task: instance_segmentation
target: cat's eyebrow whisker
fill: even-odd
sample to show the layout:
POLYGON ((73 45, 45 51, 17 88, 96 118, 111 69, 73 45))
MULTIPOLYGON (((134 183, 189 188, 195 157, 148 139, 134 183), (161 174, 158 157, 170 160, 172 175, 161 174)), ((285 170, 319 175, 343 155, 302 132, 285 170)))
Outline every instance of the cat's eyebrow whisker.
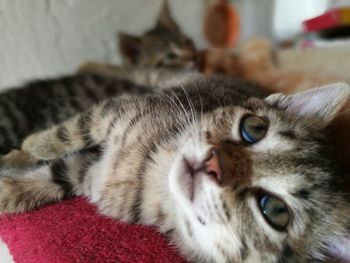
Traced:
MULTIPOLYGON (((170 102, 178 109, 181 114, 182 110, 174 100, 172 97, 165 93, 163 95, 167 97, 169 99, 169 103, 170 102)), ((184 123, 180 122, 180 124, 183 130, 184 129, 186 128, 186 123, 184 123)), ((174 112, 173 109, 172 112, 174 112)))
MULTIPOLYGON (((192 101, 189 96, 188 92, 186 90, 183 85, 179 85, 179 86, 183 91, 185 96, 188 103, 189 109, 189 118, 190 122, 189 125, 191 125, 192 129, 191 129, 193 137, 195 134, 193 129, 193 125, 196 121, 197 120, 196 115, 194 110, 194 106, 192 101)), ((187 111, 186 112, 187 114, 187 111)))
POLYGON ((175 92, 176 91, 174 91, 170 89, 169 91, 174 95, 174 99, 176 99, 179 104, 181 107, 181 108, 178 106, 174 100, 172 100, 177 107, 177 108, 180 112, 181 113, 182 113, 185 118, 186 116, 187 125, 190 126, 191 124, 191 120, 183 104, 175 92))
POLYGON ((198 132, 199 142, 202 143, 202 139, 201 132, 203 127, 202 123, 203 119, 203 102, 199 92, 198 87, 196 87, 197 94, 199 99, 200 105, 199 118, 197 115, 198 128, 198 132))
MULTIPOLYGON (((166 101, 170 102, 171 104, 175 106, 178 111, 186 117, 185 120, 185 122, 181 121, 177 121, 176 124, 178 124, 183 131, 185 131, 188 127, 189 126, 191 127, 191 124, 188 124, 188 119, 186 115, 182 113, 184 113, 183 108, 180 108, 179 105, 175 102, 174 98, 169 95, 165 93, 161 94, 164 95, 167 99, 166 101), (188 125, 186 125, 187 123, 188 125)), ((179 99, 173 90, 169 90, 180 103, 179 99)), ((174 110, 172 109, 171 110, 174 114, 174 110)), ((192 135, 191 138, 190 136, 191 140, 192 140, 192 135)))
POLYGON ((194 106, 193 102, 190 98, 188 93, 184 87, 185 86, 181 85, 180 86, 182 89, 185 95, 189 105, 190 111, 190 112, 192 116, 193 121, 199 120, 197 118, 197 114, 195 114, 194 106))

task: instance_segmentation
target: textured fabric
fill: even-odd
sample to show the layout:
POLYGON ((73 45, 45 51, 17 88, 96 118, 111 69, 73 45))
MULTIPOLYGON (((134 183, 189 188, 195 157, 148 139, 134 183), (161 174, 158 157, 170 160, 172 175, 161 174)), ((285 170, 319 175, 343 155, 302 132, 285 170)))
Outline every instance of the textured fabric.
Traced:
POLYGON ((116 221, 98 214, 95 207, 82 198, 76 198, 44 207, 37 210, 17 215, 0 217, 0 236, 8 246, 16 263, 71 263, 82 262, 86 263, 101 262, 167 262, 186 263, 179 255, 174 247, 169 246, 167 240, 152 227, 139 225, 130 225, 116 221))

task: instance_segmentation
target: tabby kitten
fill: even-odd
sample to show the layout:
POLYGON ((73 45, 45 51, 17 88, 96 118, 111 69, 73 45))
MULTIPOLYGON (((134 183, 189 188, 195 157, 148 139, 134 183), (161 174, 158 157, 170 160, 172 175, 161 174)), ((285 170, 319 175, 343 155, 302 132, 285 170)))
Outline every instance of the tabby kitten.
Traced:
POLYGON ((144 96, 117 97, 103 102, 57 126, 34 134, 25 139, 21 149, 1 157, 0 198, 0 212, 5 213, 15 213, 29 210, 71 196, 87 196, 103 214, 128 222, 155 225, 175 243, 186 258, 195 262, 307 262, 324 261, 328 254, 339 254, 350 230, 349 205, 337 188, 337 180, 322 137, 322 131, 334 117, 350 96, 350 87, 346 84, 336 84, 288 96, 274 94, 269 96, 255 87, 240 80, 224 77, 214 77, 199 80, 182 88, 165 89, 160 92, 144 96))
POLYGON ((119 96, 125 94, 143 94, 152 92, 152 89, 134 84, 124 81, 106 77, 101 77, 89 74, 84 75, 65 77, 55 79, 41 80, 29 83, 19 88, 14 88, 0 94, 0 154, 6 153, 11 149, 18 148, 25 137, 32 133, 63 121, 79 112, 84 110, 93 104, 113 96, 119 96))
POLYGON ((122 58, 122 66, 112 65, 95 62, 88 62, 81 65, 78 70, 78 74, 94 74, 111 77, 125 79, 141 85, 154 86, 162 88, 169 87, 184 83, 198 76, 198 72, 201 62, 201 55, 196 49, 191 39, 184 35, 172 17, 170 12, 168 0, 165 2, 160 14, 158 21, 154 27, 139 37, 133 36, 123 33, 119 33, 118 38, 118 50, 122 58))
POLYGON ((197 52, 193 43, 188 37, 183 34, 174 20, 171 15, 168 1, 164 1, 164 5, 160 13, 160 15, 155 27, 145 33, 140 37, 133 36, 123 33, 119 33, 118 42, 119 48, 123 61, 123 65, 129 67, 135 67, 135 66, 143 68, 147 67, 154 68, 162 67, 176 69, 191 69, 196 67, 197 52))

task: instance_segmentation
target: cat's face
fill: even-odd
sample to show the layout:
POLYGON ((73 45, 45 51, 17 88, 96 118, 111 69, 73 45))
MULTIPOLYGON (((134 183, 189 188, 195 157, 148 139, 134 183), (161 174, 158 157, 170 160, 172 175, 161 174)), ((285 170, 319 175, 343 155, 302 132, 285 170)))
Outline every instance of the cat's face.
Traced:
POLYGON ((176 32, 164 31, 159 29, 148 32, 143 37, 135 37, 124 34, 119 34, 120 43, 120 50, 122 51, 123 59, 123 63, 128 66, 144 67, 149 68, 157 68, 184 69, 194 69, 196 66, 196 55, 193 43, 188 39, 183 36, 179 37, 176 32), (162 38, 159 37, 160 34, 162 38))
POLYGON ((197 53, 193 42, 183 34, 170 14, 167 2, 166 2, 158 22, 153 29, 146 32, 141 37, 137 37, 122 33, 119 34, 119 50, 122 56, 124 65, 133 66, 154 68, 163 67, 175 69, 194 69, 197 65, 197 53))
POLYGON ((328 91, 320 90, 288 97, 273 95, 265 100, 251 99, 244 106, 220 108, 203 116, 200 121, 196 121, 181 139, 180 147, 169 173, 169 188, 181 212, 178 220, 188 254, 193 256, 193 249, 200 251, 197 257, 210 262, 307 262, 321 258, 324 253, 330 252, 330 246, 338 244, 350 222, 344 215, 350 212, 349 205, 345 203, 339 193, 334 191, 328 160, 320 153, 323 149, 320 145, 320 132, 335 115, 349 95, 349 87, 346 91, 338 89, 339 94, 335 95, 328 91), (344 98, 337 100, 338 95, 344 98))

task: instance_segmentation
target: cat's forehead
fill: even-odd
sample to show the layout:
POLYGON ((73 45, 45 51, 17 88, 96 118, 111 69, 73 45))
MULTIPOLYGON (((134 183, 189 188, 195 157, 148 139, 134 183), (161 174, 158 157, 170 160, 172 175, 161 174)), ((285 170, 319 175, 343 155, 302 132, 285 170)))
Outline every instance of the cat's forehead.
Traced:
MULTIPOLYGON (((282 144, 291 146, 291 145, 302 141, 307 138, 308 140, 312 139, 311 129, 312 127, 308 125, 307 120, 291 114, 283 110, 278 109, 268 104, 263 99, 252 98, 241 104, 232 106, 219 108, 214 111, 213 121, 225 119, 230 130, 231 134, 234 138, 239 138, 240 127, 241 123, 245 116, 250 115, 259 117, 265 121, 267 126, 267 132, 265 138, 254 147, 257 151, 260 144, 264 144, 264 149, 260 149, 265 151, 278 146, 283 146, 282 144), (266 141, 270 141, 268 145, 266 141)), ((283 148, 276 148, 276 150, 286 150, 284 146, 283 148)))
POLYGON ((194 49, 194 47, 192 41, 180 31, 176 30, 169 30, 166 28, 162 27, 158 27, 147 32, 143 35, 142 39, 144 42, 148 42, 150 44, 162 44, 166 46, 175 45, 183 47, 190 47, 194 49))

